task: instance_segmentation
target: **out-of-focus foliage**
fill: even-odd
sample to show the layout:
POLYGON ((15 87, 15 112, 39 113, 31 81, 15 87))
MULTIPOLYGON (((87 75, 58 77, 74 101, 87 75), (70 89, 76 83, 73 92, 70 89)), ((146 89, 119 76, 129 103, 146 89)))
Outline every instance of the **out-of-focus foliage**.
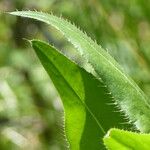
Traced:
MULTIPOLYGON (((0 148, 5 150, 14 149, 48 149, 53 150, 66 149, 66 145, 63 135, 63 111, 56 91, 46 73, 35 56, 33 52, 22 38, 32 39, 34 37, 49 41, 62 50, 67 49, 70 54, 71 45, 65 42, 61 35, 54 32, 45 25, 34 21, 20 18, 16 18, 2 14, 0 16, 0 148), (48 29, 52 32, 47 32, 48 29)), ((116 0, 87 0, 83 1, 79 0, 41 0, 37 1, 33 0, 0 0, 0 8, 1 12, 6 11, 22 10, 34 9, 46 12, 53 12, 57 15, 62 14, 63 18, 67 18, 79 26, 91 36, 92 38, 97 40, 108 52, 112 54, 117 61, 122 65, 125 70, 136 82, 150 98, 150 2, 146 0, 128 0, 124 1, 116 0)))

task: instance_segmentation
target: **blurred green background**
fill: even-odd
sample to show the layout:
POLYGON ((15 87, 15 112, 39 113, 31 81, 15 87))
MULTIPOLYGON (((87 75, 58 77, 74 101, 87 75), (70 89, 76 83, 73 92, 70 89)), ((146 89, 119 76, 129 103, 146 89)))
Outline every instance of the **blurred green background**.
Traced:
MULTIPOLYGON (((52 28, 42 23, 28 19, 11 16, 7 14, 1 13, 0 16, 0 150, 67 150, 67 142, 65 141, 63 119, 63 108, 59 96, 47 74, 44 70, 31 47, 23 38, 31 39, 36 38, 44 40, 53 44, 57 47, 73 57, 72 50, 72 46, 57 32, 52 28)), ((37 10, 50 13, 52 11, 55 15, 62 16, 74 23, 100 44, 117 60, 124 69, 136 82, 146 94, 146 95, 150 97, 150 0, 83 0, 37 0, 0 0, 0 12, 19 10, 37 10)))

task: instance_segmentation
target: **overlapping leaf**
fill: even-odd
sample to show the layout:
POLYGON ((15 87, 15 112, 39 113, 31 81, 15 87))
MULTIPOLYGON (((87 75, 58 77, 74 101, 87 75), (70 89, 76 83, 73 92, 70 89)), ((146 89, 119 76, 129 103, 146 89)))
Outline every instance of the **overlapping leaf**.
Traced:
POLYGON ((107 104, 111 102, 111 97, 107 94, 108 92, 104 85, 95 78, 90 74, 83 69, 79 67, 64 56, 54 48, 47 44, 36 40, 32 40, 32 45, 36 52, 44 67, 47 71, 59 93, 63 102, 65 114, 65 129, 66 135, 70 145, 69 146, 71 150, 89 150, 93 149, 96 150, 100 149, 104 149, 102 139, 108 129, 113 126, 122 128, 126 125, 119 124, 125 121, 118 115, 120 114, 113 112, 115 111, 111 106, 107 104))
POLYGON ((150 148, 150 134, 143 134, 131 132, 117 129, 111 129, 106 136, 105 135, 104 142, 105 144, 108 149, 109 150, 149 150, 150 148))

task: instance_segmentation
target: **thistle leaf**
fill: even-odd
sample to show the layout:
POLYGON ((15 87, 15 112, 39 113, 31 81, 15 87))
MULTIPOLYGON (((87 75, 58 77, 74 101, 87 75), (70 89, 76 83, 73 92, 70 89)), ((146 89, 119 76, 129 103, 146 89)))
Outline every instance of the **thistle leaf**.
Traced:
POLYGON ((87 61, 93 68, 96 73, 96 76, 93 72, 93 76, 95 76, 99 79, 101 78, 108 89, 112 94, 115 99, 116 103, 129 119, 129 120, 135 124, 136 128, 142 132, 150 132, 150 102, 143 92, 130 77, 125 73, 114 59, 104 50, 92 40, 85 34, 73 25, 67 21, 61 18, 52 15, 39 12, 29 11, 16 11, 18 12, 13 12, 9 14, 25 17, 32 18, 46 23, 51 25, 57 29, 74 45, 77 50, 77 52, 81 55, 81 59, 83 59, 87 61))

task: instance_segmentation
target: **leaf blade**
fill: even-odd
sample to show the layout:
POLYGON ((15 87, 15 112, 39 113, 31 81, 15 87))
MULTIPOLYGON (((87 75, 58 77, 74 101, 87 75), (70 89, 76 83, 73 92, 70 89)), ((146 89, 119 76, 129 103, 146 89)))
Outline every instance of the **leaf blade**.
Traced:
POLYGON ((108 92, 100 82, 90 74, 83 69, 79 67, 64 56, 58 51, 54 48, 47 44, 36 40, 32 40, 32 45, 35 51, 41 62, 51 78, 60 95, 63 102, 65 112, 65 116, 66 134, 69 141, 71 150, 79 150, 77 149, 88 150, 95 149, 95 150, 104 148, 102 139, 108 129, 113 126, 122 128, 125 125, 119 124, 124 121, 121 116, 117 113, 115 113, 111 106, 106 104, 108 102, 112 100, 106 93, 108 92), (80 126, 75 126, 78 125, 80 126))
POLYGON ((133 149, 140 150, 149 150, 150 144, 150 134, 143 134, 127 131, 116 129, 111 129, 104 138, 104 140, 103 138, 105 144, 108 149, 109 150, 114 150, 118 149, 125 150, 129 150, 133 149))
POLYGON ((135 125, 137 129, 143 132, 150 132, 150 102, 148 99, 141 90, 134 82, 131 78, 127 76, 121 68, 111 56, 98 45, 74 26, 66 21, 62 19, 55 16, 37 12, 27 11, 20 11, 16 12, 13 12, 9 14, 16 15, 31 18, 41 21, 51 25, 57 29, 76 47, 77 51, 81 56, 81 59, 83 59, 90 64, 93 68, 97 75, 92 74, 98 78, 102 78, 102 79, 107 86, 109 90, 115 98, 116 101, 119 106, 125 113, 129 118, 135 125))

